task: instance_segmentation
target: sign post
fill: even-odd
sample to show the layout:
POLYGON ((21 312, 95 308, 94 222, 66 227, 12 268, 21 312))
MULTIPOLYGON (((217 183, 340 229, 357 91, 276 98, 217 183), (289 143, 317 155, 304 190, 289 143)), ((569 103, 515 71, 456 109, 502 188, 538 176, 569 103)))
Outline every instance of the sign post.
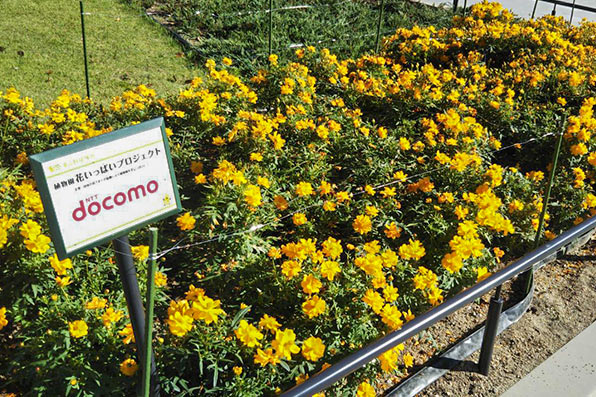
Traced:
MULTIPOLYGON (((145 316, 127 233, 177 213, 182 209, 176 182, 163 118, 157 118, 126 128, 30 156, 30 162, 41 197, 57 256, 61 260, 101 244, 112 241, 121 277, 137 348, 137 358, 140 363, 146 363, 144 355, 146 344, 151 342, 145 340, 145 316)), ((151 360, 151 394, 155 396, 160 392, 153 354, 151 360)))

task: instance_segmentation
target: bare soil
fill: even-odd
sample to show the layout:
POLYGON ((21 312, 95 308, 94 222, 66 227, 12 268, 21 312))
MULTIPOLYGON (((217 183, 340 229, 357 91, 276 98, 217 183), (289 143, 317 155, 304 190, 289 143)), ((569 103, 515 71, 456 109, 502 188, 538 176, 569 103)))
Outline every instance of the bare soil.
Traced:
MULTIPOLYGON (((535 273, 535 293, 530 307, 520 320, 497 337, 492 360, 491 372, 488 377, 478 374, 476 366, 479 353, 475 353, 417 396, 424 397, 447 396, 498 396, 504 392, 596 320, 596 241, 592 240, 573 255, 566 256, 542 268, 535 273)), ((421 365, 477 328, 485 321, 490 295, 486 295, 477 302, 460 310, 416 337, 406 349, 414 354, 416 364, 421 365)), ((507 299, 504 309, 516 303, 522 296, 520 286, 504 286, 507 299)))

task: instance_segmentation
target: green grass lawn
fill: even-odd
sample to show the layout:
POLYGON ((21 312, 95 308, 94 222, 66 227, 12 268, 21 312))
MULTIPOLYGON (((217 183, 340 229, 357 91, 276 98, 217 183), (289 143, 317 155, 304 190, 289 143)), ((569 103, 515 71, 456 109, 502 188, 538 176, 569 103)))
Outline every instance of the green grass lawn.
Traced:
MULTIPOLYGON (((246 0, 238 1, 216 0, 138 0, 145 6, 152 5, 153 10, 161 10, 175 27, 196 49, 195 58, 202 63, 208 58, 221 59, 224 55, 232 58, 242 69, 249 70, 263 64, 267 60, 269 29, 269 0, 246 0)), ((308 45, 329 48, 332 52, 343 57, 357 57, 365 52, 374 50, 378 23, 382 0, 273 0, 272 35, 272 51, 284 58, 290 57, 297 47, 308 45)), ((399 27, 411 27, 416 24, 423 26, 433 25, 440 27, 450 24, 452 14, 451 10, 412 3, 406 0, 383 0, 383 14, 380 35, 390 35, 399 27)))
MULTIPOLYGON (((85 84, 79 2, 70 0, 3 0, 1 4, 0 33, 0 91, 12 86, 41 104, 46 105, 65 88, 85 96, 85 84)), ((112 0, 92 0, 84 2, 86 12, 92 14, 85 17, 91 98, 103 102, 129 88, 142 83, 150 85, 159 92, 177 92, 181 82, 193 76, 192 65, 184 56, 181 48, 161 27, 142 15, 142 9, 112 0)))

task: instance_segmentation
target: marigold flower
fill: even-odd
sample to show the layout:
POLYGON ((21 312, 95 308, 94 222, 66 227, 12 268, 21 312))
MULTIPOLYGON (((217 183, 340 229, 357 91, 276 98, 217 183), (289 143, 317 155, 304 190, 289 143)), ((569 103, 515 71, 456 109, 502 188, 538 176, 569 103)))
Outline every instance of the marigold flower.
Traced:
POLYGON ((410 239, 408 244, 404 244, 400 246, 399 250, 399 254, 402 259, 407 260, 413 259, 414 260, 418 260, 424 256, 426 252, 420 241, 416 240, 414 241, 410 239))
POLYGON ((70 335, 74 338, 80 338, 86 336, 88 332, 88 327, 85 321, 81 320, 75 320, 77 321, 70 322, 68 323, 70 335))
POLYGON ((365 381, 360 384, 357 389, 356 394, 357 397, 376 397, 376 393, 374 389, 369 383, 365 381))
POLYGON ((161 272, 157 271, 155 274, 155 286, 159 287, 163 287, 167 285, 167 275, 161 272))
POLYGON ((272 342, 272 346, 275 350, 275 354, 277 357, 284 358, 290 360, 292 354, 296 354, 300 352, 300 348, 295 344, 295 340, 296 336, 292 329, 287 329, 283 331, 280 330, 276 331, 275 339, 272 342))
POLYGON ((168 316, 167 322, 171 333, 176 336, 182 337, 192 329, 193 321, 193 317, 182 313, 177 311, 168 316))
POLYGON ((299 182, 295 189, 295 193, 299 196, 303 197, 304 196, 312 195, 314 192, 311 184, 307 182, 299 182))
POLYGON ((132 328, 132 324, 128 322, 122 330, 117 333, 124 338, 122 339, 123 344, 128 344, 132 342, 134 343, 135 341, 134 333, 132 328))
POLYGON ((85 304, 85 308, 89 310, 105 309, 103 308, 105 308, 107 304, 107 300, 103 298, 93 297, 90 301, 85 304))
POLYGON ((268 348, 264 350, 259 348, 254 355, 254 364, 260 364, 262 368, 269 364, 276 366, 280 361, 280 357, 273 353, 273 348, 268 348))
POLYGON ((56 254, 53 255, 53 256, 49 258, 50 263, 55 272, 59 275, 62 276, 67 274, 67 270, 73 268, 72 263, 70 259, 65 259, 61 261, 58 258, 56 254))
POLYGON ((326 278, 330 281, 333 281, 335 276, 341 271, 339 263, 334 261, 325 261, 321 264, 321 268, 320 271, 322 276, 326 278))
POLYGON ((308 221, 306 215, 302 213, 297 213, 293 215, 292 218, 294 225, 299 226, 300 226, 307 223, 308 221))
POLYGON ((113 323, 119 321, 123 316, 123 312, 119 310, 115 311, 112 307, 109 307, 104 313, 101 318, 103 323, 106 328, 110 328, 112 324, 113 323))
POLYGON ((391 239, 395 239, 400 237, 401 235, 402 228, 398 227, 395 222, 391 222, 391 223, 385 226, 385 228, 384 232, 387 237, 391 239))
POLYGON ((365 215, 358 215, 352 224, 353 227, 356 232, 362 234, 366 234, 372 230, 372 223, 370 217, 369 217, 365 215))
POLYGON ((125 360, 120 364, 120 372, 126 376, 131 377, 136 373, 138 369, 138 365, 134 359, 129 358, 125 360))
POLYGON ((221 303, 220 300, 214 300, 206 296, 198 296, 196 300, 192 304, 192 317, 196 320, 203 320, 207 324, 218 321, 220 315, 222 315, 226 312, 220 307, 221 303))
POLYGON ((38 234, 40 235, 35 236, 31 239, 27 239, 23 242, 28 250, 35 253, 45 253, 49 248, 50 238, 42 234, 38 234))
POLYGON ((305 293, 310 295, 311 294, 317 293, 319 292, 322 285, 321 281, 312 275, 310 274, 304 276, 301 285, 305 293))
POLYGON ((149 247, 144 245, 139 245, 141 246, 133 246, 131 247, 131 251, 133 255, 134 258, 140 261, 142 261, 148 258, 149 252, 149 247))
POLYGON ((409 353, 407 353, 403 355, 403 361, 406 368, 409 368, 413 366, 414 361, 413 356, 409 353))
POLYGON ((259 187, 255 185, 249 185, 245 188, 244 193, 244 201, 252 207, 256 207, 261 205, 262 201, 261 191, 259 187))
POLYGON ((265 329, 269 331, 274 332, 278 330, 281 325, 276 319, 275 317, 270 316, 266 314, 265 313, 259 322, 259 328, 265 329))
POLYGON ((317 295, 314 295, 313 297, 305 301, 302 305, 303 312, 310 318, 316 317, 325 312, 326 308, 326 302, 317 295))
POLYGON ((1 307, 0 310, 0 330, 2 330, 7 324, 8 326, 8 321, 6 317, 6 311, 7 311, 5 307, 1 307))
POLYGON ((302 354, 304 358, 310 361, 316 362, 324 355, 325 347, 321 339, 317 337, 311 336, 303 342, 302 347, 302 354))
POLYGON ((287 209, 289 205, 287 200, 283 197, 279 195, 278 195, 274 197, 274 201, 273 199, 274 204, 278 210, 283 211, 287 209))
POLYGON ((260 346, 259 340, 263 339, 263 333, 259 332, 257 328, 250 324, 244 319, 239 322, 239 326, 234 332, 236 336, 245 346, 250 347, 260 346))

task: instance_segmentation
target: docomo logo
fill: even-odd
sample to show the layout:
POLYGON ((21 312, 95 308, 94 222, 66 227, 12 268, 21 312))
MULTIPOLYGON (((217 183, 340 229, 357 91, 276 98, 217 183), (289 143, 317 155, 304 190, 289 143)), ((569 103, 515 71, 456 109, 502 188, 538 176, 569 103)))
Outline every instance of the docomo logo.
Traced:
POLYGON ((79 207, 75 208, 72 213, 72 218, 78 222, 84 220, 88 215, 93 216, 98 215, 103 209, 110 210, 114 208, 114 205, 121 206, 128 202, 132 202, 146 196, 148 192, 152 194, 158 191, 158 182, 154 180, 150 180, 145 186, 139 185, 130 188, 126 193, 122 192, 119 192, 112 196, 111 195, 107 196, 101 202, 93 201, 86 208, 83 200, 79 201, 79 207), (113 205, 109 203, 113 201, 113 205))

